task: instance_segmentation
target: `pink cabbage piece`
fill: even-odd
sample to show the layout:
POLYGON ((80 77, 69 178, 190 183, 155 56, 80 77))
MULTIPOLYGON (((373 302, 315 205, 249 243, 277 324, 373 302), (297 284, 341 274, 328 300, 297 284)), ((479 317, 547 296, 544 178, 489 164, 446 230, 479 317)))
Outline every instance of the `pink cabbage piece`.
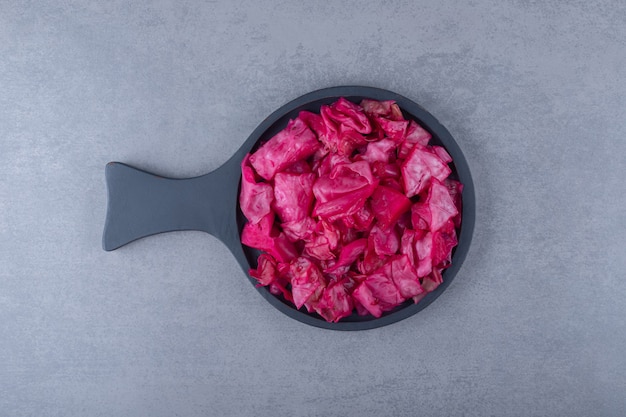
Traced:
POLYGON ((261 286, 266 286, 271 284, 276 280, 278 275, 276 261, 271 255, 263 253, 259 256, 257 261, 258 265, 256 269, 250 269, 249 274, 257 280, 261 286))
POLYGON ((363 254, 367 246, 367 239, 361 238, 354 241, 342 247, 338 260, 332 267, 325 270, 324 272, 330 273, 334 273, 341 270, 345 274, 348 270, 350 265, 351 265, 358 259, 361 254, 363 254))
POLYGON ((272 239, 271 234, 275 234, 273 228, 275 214, 270 213, 263 217, 259 222, 255 223, 250 222, 245 224, 243 229, 241 238, 243 243, 248 246, 255 248, 263 249, 263 247, 267 247, 272 245, 272 239))
POLYGON ((441 229, 433 234, 432 243, 432 264, 440 267, 448 267, 451 262, 452 250, 458 243, 453 221, 448 221, 449 226, 441 229))
POLYGON ((360 307, 359 315, 365 315, 369 313, 375 317, 378 318, 382 316, 383 311, 379 301, 374 294, 369 286, 368 286, 363 282, 353 291, 352 295, 358 310, 360 307))
POLYGON ((315 216, 332 221, 356 214, 365 203, 367 199, 372 193, 375 187, 375 183, 373 185, 357 190, 350 194, 347 194, 335 199, 322 203, 316 204, 313 213, 315 216))
POLYGON ((399 218, 396 224, 396 225, 402 232, 406 229, 410 229, 411 227, 411 213, 412 212, 408 211, 399 217, 399 218))
POLYGON ((332 223, 338 232, 340 237, 339 245, 337 250, 342 250, 342 247, 360 238, 361 234, 357 230, 350 227, 346 225, 344 218, 332 223))
POLYGON ((306 241, 303 252, 310 257, 320 260, 330 260, 336 258, 334 251, 338 246, 340 238, 339 230, 335 226, 328 222, 322 220, 316 225, 313 236, 310 240, 306 241))
POLYGON ((405 161, 401 168, 403 181, 405 186, 405 192, 407 197, 412 197, 420 193, 430 184, 431 177, 443 182, 451 173, 451 170, 445 162, 433 151, 428 148, 420 146, 415 146, 405 161))
POLYGON ((437 156, 445 163, 449 163, 452 162, 452 158, 444 148, 440 146, 432 146, 432 149, 437 156))
POLYGON ((379 185, 372 194, 371 203, 372 210, 379 224, 383 227, 388 227, 396 223, 400 217, 411 208, 411 200, 404 195, 403 193, 392 188, 379 185))
POLYGON ((385 274, 387 277, 391 278, 403 298, 407 299, 423 293, 424 291, 420 283, 419 278, 415 269, 406 255, 398 255, 391 258, 392 259, 377 271, 377 272, 385 274))
POLYGON ((415 121, 411 121, 408 126, 405 141, 414 145, 427 146, 429 142, 432 137, 432 135, 415 121))
POLYGON ((281 226, 287 238, 293 242, 300 240, 309 240, 313 233, 317 223, 312 217, 306 217, 299 220, 295 220, 290 222, 282 222, 281 226))
POLYGON ((373 246, 375 253, 380 256, 391 255, 395 254, 399 250, 400 244, 400 238, 394 227, 384 228, 378 223, 372 227, 369 236, 369 240, 373 246))
POLYGON ((325 123, 323 118, 319 115, 308 111, 301 111, 298 116, 298 119, 302 120, 314 133, 320 142, 325 143, 328 141, 328 129, 325 123))
POLYGON ((372 128, 368 118, 359 106, 343 98, 328 106, 321 106, 320 113, 322 124, 320 124, 319 119, 313 117, 307 112, 301 115, 316 132, 318 139, 323 143, 324 147, 332 152, 342 155, 350 155, 354 149, 367 143, 363 135, 371 132, 372 128))
POLYGON ((417 269, 416 271, 419 277, 424 277, 432 272, 432 263, 433 235, 431 232, 427 232, 422 236, 418 238, 416 236, 414 245, 415 251, 415 255, 417 262, 417 269))
POLYGON ((248 220, 253 223, 258 223, 264 217, 270 213, 271 209, 271 204, 274 199, 274 193, 270 184, 256 181, 254 172, 251 166, 249 166, 249 154, 244 157, 241 165, 242 173, 242 177, 240 197, 240 206, 243 213, 248 220))
POLYGON ((293 297, 291 291, 287 289, 287 282, 281 279, 271 283, 269 287, 271 293, 278 296, 281 295, 289 302, 293 302, 293 297))
POLYGON ((416 296, 412 298, 415 304, 419 303, 428 293, 429 292, 425 291, 423 293, 416 296))
POLYGON ((403 141, 406 135, 406 131, 409 125, 409 121, 405 120, 399 107, 392 101, 385 101, 379 102, 372 100, 362 100, 361 105, 365 112, 372 118, 374 126, 380 131, 379 136, 386 137, 397 143, 403 141))
POLYGON ((340 155, 350 156, 356 148, 367 145, 367 141, 365 137, 361 134, 353 130, 341 130, 338 134, 337 149, 337 153, 340 155))
POLYGON ((409 122, 405 120, 392 120, 380 117, 375 119, 387 137, 394 141, 394 142, 398 143, 404 140, 406 136, 406 132, 409 124, 409 122))
POLYGON ((392 100, 383 101, 379 101, 368 99, 363 99, 360 104, 366 114, 371 117, 379 116, 387 118, 395 121, 404 119, 401 111, 398 105, 392 100))
POLYGON ((416 231, 407 228, 404 231, 401 238, 400 249, 400 253, 406 256, 408 260, 411 265, 416 265, 415 244, 415 240, 417 235, 416 231))
POLYGON ((350 164, 352 162, 349 157, 334 153, 325 157, 321 160, 314 164, 313 168, 315 172, 317 172, 318 177, 328 177, 331 173, 337 166, 342 165, 350 164))
POLYGON ((326 115, 326 119, 332 120, 334 126, 341 126, 345 129, 350 129, 363 134, 371 133, 372 127, 369 119, 360 106, 351 102, 344 98, 340 98, 339 100, 326 108, 328 111, 322 114, 326 115))
POLYGON ((386 187, 391 188, 392 188, 398 191, 403 192, 403 185, 401 184, 401 180, 399 180, 395 178, 384 178, 380 180, 379 184, 386 187))
POLYGON ((409 125, 407 129, 405 138, 400 147, 398 152, 398 156, 403 159, 406 158, 415 145, 426 147, 433 136, 421 126, 414 121, 410 121, 409 125))
POLYGON ((384 311, 388 311, 399 305, 405 301, 400 292, 390 277, 382 271, 378 271, 371 274, 354 290, 353 295, 370 313, 376 317, 380 317, 384 311))
POLYGON ((462 203, 462 198, 463 184, 458 181, 448 178, 444 182, 454 202, 458 212, 457 216, 454 219, 455 228, 459 228, 461 223, 462 203))
POLYGON ((277 172, 279 172, 297 162, 305 159, 312 155, 321 147, 315 135, 301 119, 297 118, 290 121, 285 129, 281 131, 260 147, 255 153, 250 156, 250 162, 258 174, 266 180, 271 180, 277 172))
POLYGON ((458 214, 458 211, 450 194, 446 186, 438 180, 433 178, 426 202, 428 206, 430 214, 430 231, 436 231, 442 228, 447 222, 458 214))
POLYGON ((357 161, 359 162, 338 164, 334 166, 331 172, 327 175, 320 176, 313 186, 313 192, 318 202, 324 203, 372 185, 375 181, 368 163, 364 161, 357 161))
POLYGON ((357 213, 364 204, 366 199, 373 193, 378 181, 374 178, 368 163, 365 161, 360 161, 349 164, 339 164, 335 166, 329 175, 320 177, 313 186, 313 192, 317 200, 312 214, 331 221, 357 213))
POLYGON ((306 160, 301 160, 296 162, 288 167, 283 171, 281 172, 299 174, 308 173, 312 172, 310 165, 308 164, 306 160))
POLYGON ((430 230, 431 216, 430 207, 425 200, 421 200, 414 204, 411 208, 411 218, 413 229, 418 230, 430 230))
POLYGON ((304 257, 299 257, 290 264, 290 273, 293 299, 297 308, 301 308, 308 300, 319 298, 326 284, 323 274, 315 264, 310 260, 304 257))
POLYGON ((431 274, 426 277, 424 277, 422 281, 422 285, 425 291, 430 292, 434 291, 443 281, 441 271, 442 273, 442 269, 434 269, 431 274))
MULTIPOLYGON (((400 169, 396 164, 392 163, 387 163, 380 161, 375 161, 371 163, 371 167, 373 174, 383 182, 387 182, 387 180, 393 180, 395 183, 400 176, 400 169)), ((392 187, 402 192, 402 187, 398 182, 396 186, 392 187)))
POLYGON ((322 296, 315 307, 315 311, 327 321, 330 322, 338 322, 339 320, 352 314, 354 307, 352 295, 348 293, 348 292, 343 281, 338 281, 328 285, 324 290, 322 296))
POLYGON ((241 236, 241 240, 244 245, 263 250, 267 252, 280 262, 287 262, 296 257, 298 252, 282 231, 279 233, 273 226, 274 218, 274 214, 270 213, 257 223, 247 223, 244 227, 241 236))
POLYGON ((369 274, 375 271, 383 265, 387 261, 387 256, 381 255, 375 250, 375 246, 374 239, 371 235, 368 238, 368 245, 365 250, 363 257, 363 259, 357 262, 357 270, 362 274, 367 276, 369 274))
POLYGON ((371 142, 367 144, 366 152, 359 157, 371 164, 378 161, 385 163, 389 162, 390 159, 394 153, 397 145, 393 140, 387 139, 382 139, 382 140, 371 142))
POLYGON ((274 181, 274 209, 280 220, 284 222, 290 222, 302 220, 310 216, 313 199, 313 192, 312 188, 316 178, 315 174, 311 173, 304 173, 300 174, 283 172, 275 174, 274 181))
POLYGON ((411 237, 414 244, 414 255, 417 261, 417 273, 421 278, 431 273, 434 267, 444 268, 449 266, 451 259, 452 250, 458 243, 453 221, 449 219, 441 228, 435 231, 422 232, 421 236, 418 232, 409 233, 403 240, 402 251, 411 257, 410 245, 411 237))
POLYGON ((341 220, 345 226, 349 228, 355 232, 362 232, 367 231, 370 229, 375 218, 367 200, 360 209, 353 214, 349 216, 342 217, 341 220))

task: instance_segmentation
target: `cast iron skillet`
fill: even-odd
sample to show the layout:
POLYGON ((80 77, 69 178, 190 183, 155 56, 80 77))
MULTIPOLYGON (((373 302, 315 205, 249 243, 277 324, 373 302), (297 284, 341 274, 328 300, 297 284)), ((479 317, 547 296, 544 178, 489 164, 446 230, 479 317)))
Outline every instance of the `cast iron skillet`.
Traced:
MULTIPOLYGON (((329 323, 315 313, 308 313, 304 307, 300 310, 282 298, 271 294, 266 287, 256 287, 261 295, 276 308, 287 315, 304 323, 322 328, 340 330, 364 330, 391 324, 415 314, 430 304, 449 286, 467 255, 474 227, 475 215, 474 189, 468 165, 459 147, 448 131, 429 113, 419 105, 400 95, 383 89, 359 86, 339 86, 313 91, 288 103, 273 113, 259 125, 236 153, 218 169, 202 176, 186 179, 175 179, 158 176, 118 162, 110 162, 105 169, 108 192, 108 204, 103 236, 103 248, 107 251, 114 250, 137 239, 162 232, 185 230, 205 231, 220 239, 231 251, 246 274, 250 268, 256 268, 259 251, 243 246, 239 237, 246 220, 239 207, 238 200, 241 175, 240 164, 244 156, 259 146, 285 127, 289 119, 295 118, 302 109, 319 113, 320 105, 332 103, 342 96, 358 104, 363 98, 396 101, 406 117, 417 121, 433 135, 432 143, 444 146, 453 159, 453 175, 464 184, 462 222, 458 238, 459 242, 453 252, 452 265, 443 272, 443 284, 416 304, 410 300, 376 319, 372 316, 359 316, 355 313, 337 323, 329 323)), ((256 281, 248 276, 252 284, 256 286, 256 281)))

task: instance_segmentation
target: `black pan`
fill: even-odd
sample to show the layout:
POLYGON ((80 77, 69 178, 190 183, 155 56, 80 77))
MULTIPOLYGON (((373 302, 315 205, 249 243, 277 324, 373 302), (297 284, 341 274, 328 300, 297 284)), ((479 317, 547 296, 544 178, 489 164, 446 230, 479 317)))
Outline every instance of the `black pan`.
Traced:
MULTIPOLYGON (((241 175, 240 166, 243 157, 283 129, 291 118, 295 118, 302 109, 318 113, 321 105, 330 104, 342 97, 357 103, 366 98, 378 100, 393 100, 399 105, 407 119, 414 119, 432 134, 432 143, 444 146, 453 159, 453 175, 463 183, 462 225, 458 237, 459 242, 453 253, 451 266, 443 272, 443 283, 416 305, 410 300, 377 318, 354 314, 336 323, 329 323, 315 313, 308 313, 304 307, 300 310, 280 297, 271 294, 266 287, 256 287, 261 295, 275 307, 287 315, 304 323, 322 328, 340 330, 365 330, 391 324, 415 314, 433 302, 451 283, 467 254, 473 233, 475 217, 475 204, 474 189, 468 165, 459 147, 449 132, 429 113, 419 105, 400 95, 383 89, 358 86, 341 86, 314 91, 295 99, 274 112, 257 127, 237 152, 219 168, 205 175, 187 179, 175 179, 158 176, 118 162, 112 162, 106 165, 105 171, 108 190, 108 204, 103 236, 103 248, 109 252, 137 239, 163 232, 186 230, 204 231, 218 238, 230 249, 246 275, 250 268, 256 268, 259 251, 241 245, 240 233, 246 221, 239 207, 238 200, 241 175)), ((248 276, 252 284, 256 286, 256 281, 248 276)))

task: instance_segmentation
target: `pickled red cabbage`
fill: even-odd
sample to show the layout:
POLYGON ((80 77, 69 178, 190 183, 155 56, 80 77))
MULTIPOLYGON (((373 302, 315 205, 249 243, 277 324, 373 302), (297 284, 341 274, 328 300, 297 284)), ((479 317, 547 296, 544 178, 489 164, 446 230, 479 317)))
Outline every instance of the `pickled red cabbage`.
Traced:
POLYGON ((342 98, 332 104, 321 106, 319 114, 303 111, 282 130, 243 159, 240 208, 247 220, 241 235, 242 244, 263 251, 250 275, 262 286, 267 286, 272 293, 329 322, 335 322, 353 314, 380 316, 411 300, 416 303, 443 282, 442 272, 451 264, 452 252, 457 243, 457 231, 461 224, 462 184, 452 178, 451 157, 444 148, 430 144, 431 134, 415 120, 407 120, 394 101, 364 100, 358 104, 342 98))

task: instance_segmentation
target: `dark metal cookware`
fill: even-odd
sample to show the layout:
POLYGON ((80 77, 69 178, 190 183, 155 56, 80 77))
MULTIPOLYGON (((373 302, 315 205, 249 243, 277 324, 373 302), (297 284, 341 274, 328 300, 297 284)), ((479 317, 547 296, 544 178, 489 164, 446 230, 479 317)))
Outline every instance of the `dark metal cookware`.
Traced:
MULTIPOLYGON (((317 327, 340 330, 362 330, 383 326, 406 318, 420 311, 436 299, 449 285, 458 271, 468 251, 474 227, 475 215, 474 189, 468 165, 459 147, 449 132, 430 113, 414 102, 393 92, 376 88, 357 86, 343 86, 323 89, 306 94, 290 102, 274 112, 257 127, 243 145, 227 162, 213 172, 198 177, 186 179, 175 179, 158 176, 118 162, 107 163, 105 171, 108 190, 108 205, 103 237, 103 249, 111 251, 137 239, 162 232, 185 230, 200 230, 211 234, 219 239, 230 249, 246 275, 249 269, 256 267, 259 251, 241 245, 240 233, 246 221, 239 207, 238 200, 241 175, 240 164, 244 156, 255 149, 285 127, 289 119, 295 118, 302 109, 319 113, 320 106, 331 103, 342 97, 357 103, 365 98, 396 101, 407 118, 414 119, 433 135, 432 143, 444 146, 453 159, 453 174, 464 184, 462 223, 458 238, 459 242, 453 253, 452 266, 444 271, 442 284, 416 305, 410 300, 377 318, 370 316, 359 316, 355 313, 337 323, 329 323, 317 315, 308 313, 304 307, 299 311, 290 303, 270 293, 266 287, 256 287, 261 295, 275 307, 292 318, 317 327)), ((252 284, 256 286, 256 281, 249 277, 252 284)))

